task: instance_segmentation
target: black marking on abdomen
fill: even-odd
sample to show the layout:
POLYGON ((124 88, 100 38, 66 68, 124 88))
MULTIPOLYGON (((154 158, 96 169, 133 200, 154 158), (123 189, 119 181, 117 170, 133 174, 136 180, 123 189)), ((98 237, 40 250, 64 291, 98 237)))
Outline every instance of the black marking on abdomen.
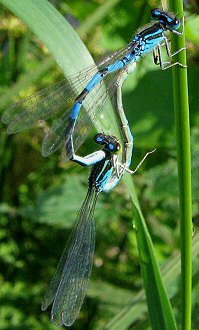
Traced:
POLYGON ((80 103, 81 105, 82 103, 88 94, 90 92, 85 88, 79 95, 75 100, 75 101, 80 103))

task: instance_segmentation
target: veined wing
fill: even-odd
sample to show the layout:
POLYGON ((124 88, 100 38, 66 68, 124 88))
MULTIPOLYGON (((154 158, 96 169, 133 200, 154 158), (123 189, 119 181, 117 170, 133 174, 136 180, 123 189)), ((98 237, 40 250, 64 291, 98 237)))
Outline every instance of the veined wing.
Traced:
POLYGON ((42 310, 46 310, 49 305, 53 302, 51 313, 51 317, 53 322, 58 325, 62 325, 71 326, 75 320, 80 310, 87 290, 92 268, 93 259, 95 244, 95 233, 94 212, 98 194, 94 189, 89 189, 85 200, 79 212, 76 225, 73 230, 68 243, 62 255, 56 272, 50 284, 48 291, 47 291, 42 303, 42 310))
POLYGON ((5 124, 8 124, 8 133, 12 134, 31 127, 39 125, 44 121, 56 115, 67 111, 73 104, 75 99, 78 95, 85 87, 97 71, 97 67, 101 69, 106 65, 112 64, 112 63, 126 54, 129 50, 129 44, 127 47, 111 55, 96 66, 94 65, 86 68, 80 72, 70 76, 70 77, 48 87, 12 105, 3 113, 2 120, 5 124))
POLYGON ((38 92, 12 105, 3 113, 2 120, 5 124, 8 124, 8 133, 12 134, 35 126, 40 126, 44 123, 51 118, 57 118, 61 114, 65 112, 70 114, 71 109, 77 96, 82 90, 97 70, 95 66, 93 66, 88 69, 70 77, 69 79, 65 79, 38 92))
MULTIPOLYGON (((110 101, 115 92, 115 84, 116 80, 117 72, 114 72, 107 76, 87 95, 80 112, 78 118, 77 122, 75 125, 74 131, 72 131, 72 135, 74 150, 76 152, 83 142, 88 134, 94 126, 100 115, 102 111, 109 111, 108 107, 106 107, 108 98, 110 101), (100 85, 104 84, 104 86, 100 85)), ((61 147, 64 146, 62 157, 64 162, 71 158, 72 154, 72 151, 70 147, 70 140, 71 136, 70 127, 68 127, 70 113, 65 113, 57 120, 47 132, 44 138, 42 146, 42 152, 43 156, 48 156, 53 153, 61 147)))
POLYGON ((84 141, 89 132, 91 131, 95 124, 95 122, 104 107, 109 96, 111 96, 114 92, 114 75, 110 75, 112 76, 107 77, 109 81, 110 86, 106 88, 102 89, 101 87, 101 83, 93 90, 88 94, 80 112, 73 132, 70 131, 70 126, 68 125, 70 121, 70 113, 65 113, 48 129, 46 134, 43 140, 42 147, 42 156, 48 156, 53 153, 61 147, 64 147, 62 160, 66 161, 72 157, 72 151, 70 147, 70 139, 72 134, 72 136, 75 153, 84 141))
MULTIPOLYGON (((95 66, 92 66, 77 74, 72 76, 68 80, 64 80, 41 91, 23 100, 16 103, 7 109, 3 114, 2 121, 8 125, 8 133, 15 133, 28 128, 36 126, 41 126, 45 127, 47 132, 44 138, 42 149, 42 154, 46 156, 50 155, 62 146, 67 143, 67 138, 70 139, 70 133, 67 137, 67 128, 71 112, 71 109, 79 92, 82 91, 93 76, 97 70, 95 66), (52 126, 50 129, 48 121, 52 119, 52 126)), ((111 90, 114 79, 114 74, 110 74, 104 80, 109 88, 102 92, 100 87, 102 83, 98 84, 87 96, 84 103, 84 108, 80 112, 73 138, 74 139, 75 152, 83 142, 91 128, 92 124, 96 119, 107 99, 109 94, 112 95, 113 91, 111 90)), ((100 63, 99 68, 100 70, 105 64, 109 65, 124 56, 130 52, 130 44, 126 48, 116 53, 100 63)), ((66 162, 72 155, 70 152, 65 154, 64 159, 66 162)))

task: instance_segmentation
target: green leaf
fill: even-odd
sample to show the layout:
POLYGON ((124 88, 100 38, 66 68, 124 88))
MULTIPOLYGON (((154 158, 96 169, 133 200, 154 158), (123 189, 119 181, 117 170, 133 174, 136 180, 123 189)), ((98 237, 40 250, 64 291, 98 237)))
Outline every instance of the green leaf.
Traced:
POLYGON ((146 295, 147 301, 150 320, 152 328, 156 330, 160 330, 177 329, 174 317, 168 296, 167 295, 162 279, 159 269, 153 245, 147 228, 146 223, 141 211, 138 200, 137 200, 133 182, 127 178, 124 178, 131 196, 134 213, 134 218, 133 218, 139 251, 140 261, 142 273, 146 295))
MULTIPOLYGON (((126 305, 109 323, 106 327, 107 330, 124 330, 128 329, 133 322, 137 322, 141 319, 143 319, 143 314, 146 314, 147 310, 145 302, 145 295, 144 290, 140 290, 132 299, 131 304, 127 301, 126 305)), ((179 252, 168 259, 162 269, 162 274, 167 288, 169 292, 169 296, 174 302, 180 295, 179 281, 180 277, 180 254, 179 252)), ((198 233, 194 236, 193 243, 193 249, 194 271, 193 286, 197 288, 199 281, 198 273, 199 273, 198 253, 199 247, 199 235, 198 233)), ((198 309, 198 300, 196 297, 195 306, 195 310, 196 316, 198 309)), ((198 298, 198 289, 195 293, 198 298)), ((142 328, 138 326, 138 329, 144 329, 142 328)), ((114 293, 112 293, 113 297, 114 299, 114 293)), ((129 299, 127 292, 127 299, 129 299)), ((145 324, 148 324, 147 320, 145 324)), ((117 297, 117 291, 116 294, 117 297)))
POLYGON ((14 14, 22 19, 37 36, 41 40, 43 41, 55 58, 58 64, 66 75, 70 75, 81 70, 85 65, 88 66, 94 63, 92 58, 78 35, 60 13, 46 0, 33 0, 35 1, 27 0, 1 0, 0 2, 10 9, 14 14))
MULTIPOLYGON (((22 19, 37 36, 41 40, 43 41, 50 51, 66 76, 70 76, 73 74, 83 70, 84 68, 94 64, 93 59, 78 35, 60 13, 46 0, 33 0, 35 1, 27 0, 0 0, 0 1, 16 15, 22 19)), ((120 132, 116 123, 114 113, 111 109, 111 103, 107 102, 106 107, 109 111, 103 111, 103 117, 102 122, 95 122, 95 125, 101 132, 102 128, 102 124, 108 130, 115 133, 118 136, 120 136, 120 132)), ((102 84, 101 92, 103 93, 104 89, 102 84)))

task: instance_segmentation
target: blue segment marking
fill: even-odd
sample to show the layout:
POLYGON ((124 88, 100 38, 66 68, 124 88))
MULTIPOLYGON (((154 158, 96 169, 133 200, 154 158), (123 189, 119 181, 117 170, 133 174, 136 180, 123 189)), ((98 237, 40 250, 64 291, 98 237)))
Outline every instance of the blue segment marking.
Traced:
POLYGON ((71 117, 71 119, 76 120, 79 114, 82 104, 77 101, 73 107, 71 117))

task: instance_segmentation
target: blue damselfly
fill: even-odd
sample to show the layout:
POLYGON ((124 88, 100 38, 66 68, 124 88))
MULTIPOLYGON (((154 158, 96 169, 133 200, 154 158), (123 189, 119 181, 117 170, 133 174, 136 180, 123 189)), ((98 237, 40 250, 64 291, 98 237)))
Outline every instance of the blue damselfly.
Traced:
POLYGON ((2 117, 2 121, 8 125, 8 133, 15 133, 28 128, 36 126, 45 126, 49 119, 53 119, 53 124, 47 131, 42 144, 42 152, 43 156, 47 156, 64 146, 63 158, 65 161, 71 158, 83 142, 88 133, 102 110, 107 99, 114 94, 115 86, 114 87, 115 79, 114 72, 121 70, 130 63, 137 62, 144 56, 152 51, 154 56, 154 60, 155 64, 159 64, 162 69, 166 69, 174 65, 184 66, 178 62, 163 62, 161 50, 164 45, 170 60, 174 56, 185 48, 179 50, 173 54, 171 52, 169 41, 165 33, 169 31, 180 36, 183 34, 183 25, 178 17, 172 14, 157 8, 152 10, 151 15, 156 22, 141 29, 124 49, 115 53, 100 63, 97 67, 93 66, 71 77, 45 89, 15 104, 6 110, 2 117), (101 93, 101 82, 105 82, 106 88, 104 93, 101 93), (181 32, 178 30, 182 27, 181 32), (84 108, 82 112, 80 108, 84 108))

